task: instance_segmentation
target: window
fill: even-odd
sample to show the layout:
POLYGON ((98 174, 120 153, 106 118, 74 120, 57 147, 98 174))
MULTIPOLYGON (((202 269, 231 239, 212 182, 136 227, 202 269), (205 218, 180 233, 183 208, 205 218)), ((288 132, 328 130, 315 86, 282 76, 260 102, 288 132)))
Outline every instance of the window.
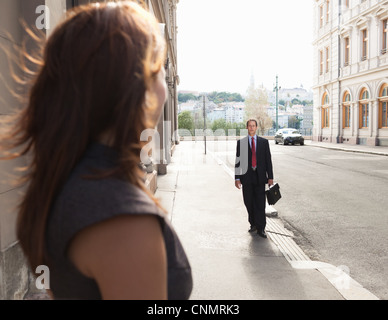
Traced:
POLYGON ((330 0, 327 0, 326 3, 326 24, 330 23, 329 22, 330 12, 330 0))
POLYGON ((360 128, 368 128, 369 124, 369 93, 367 89, 365 88, 361 91, 359 104, 360 120, 360 128))
POLYGON ((367 60, 368 56, 368 31, 369 30, 365 29, 361 31, 362 37, 362 54, 361 59, 362 61, 367 60))
POLYGON ((388 32, 387 25, 388 19, 386 19, 382 21, 382 45, 381 54, 383 54, 387 53, 387 42, 388 32))
POLYGON ((323 73, 323 51, 321 50, 319 51, 320 59, 320 75, 324 74, 323 73))
POLYGON ((350 55, 350 41, 349 37, 346 37, 344 40, 344 51, 345 55, 344 60, 344 66, 348 66, 349 65, 350 55))
POLYGON ((345 92, 343 100, 343 128, 349 128, 351 123, 351 111, 350 98, 350 94, 349 92, 345 92))
POLYGON ((328 107, 324 107, 323 109, 322 107, 322 128, 329 128, 329 109, 328 107))
POLYGON ((330 72, 329 71, 329 62, 330 60, 329 47, 326 47, 325 51, 326 53, 326 73, 330 72))
POLYGON ((325 93, 322 99, 322 128, 326 128, 330 127, 329 121, 330 119, 329 99, 329 98, 327 93, 325 93))
POLYGON ((379 128, 388 128, 388 84, 384 84, 386 85, 383 85, 380 92, 379 103, 379 128))
POLYGON ((323 27, 324 17, 324 11, 323 6, 322 4, 319 8, 320 20, 320 27, 323 27))

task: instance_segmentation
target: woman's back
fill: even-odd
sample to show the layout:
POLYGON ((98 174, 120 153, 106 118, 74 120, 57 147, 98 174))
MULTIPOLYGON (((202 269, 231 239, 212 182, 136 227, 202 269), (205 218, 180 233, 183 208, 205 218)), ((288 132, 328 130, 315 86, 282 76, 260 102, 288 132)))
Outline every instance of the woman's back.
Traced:
MULTIPOLYGON (((129 183, 117 178, 96 179, 84 178, 95 173, 94 169, 105 170, 112 168, 117 160, 117 155, 113 149, 98 143, 94 143, 90 147, 83 158, 74 170, 58 196, 49 215, 46 244, 48 251, 51 290, 56 299, 101 299, 101 295, 96 281, 83 275, 69 258, 68 248, 75 236, 84 229, 116 217, 130 215, 151 215, 157 217, 160 223, 166 250, 168 270, 168 298, 183 300, 189 298, 192 287, 191 269, 181 244, 173 228, 170 224, 165 215, 143 191, 129 183)), ((101 252, 101 256, 105 256, 106 252, 101 252)), ((117 246, 122 246, 122 243, 117 243, 117 246)))

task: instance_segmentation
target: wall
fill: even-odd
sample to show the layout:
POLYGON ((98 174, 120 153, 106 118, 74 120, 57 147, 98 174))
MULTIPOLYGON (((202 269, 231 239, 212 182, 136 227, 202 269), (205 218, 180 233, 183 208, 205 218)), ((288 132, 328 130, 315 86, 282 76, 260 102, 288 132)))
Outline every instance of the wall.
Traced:
MULTIPOLYGON (((13 169, 25 166, 25 159, 20 159, 13 161, 0 161, 0 299, 22 299, 28 290, 28 284, 32 277, 26 265, 22 251, 17 241, 15 228, 17 207, 23 188, 14 183, 20 175, 13 169)), ((29 26, 34 29, 36 18, 37 16, 35 12, 38 6, 44 4, 44 1, 31 0, 27 1, 19 0, 1 0, 0 6, 0 117, 5 117, 21 107, 20 101, 11 93, 15 92, 22 97, 28 88, 22 88, 15 82, 10 70, 13 70, 18 77, 24 78, 24 74, 20 70, 12 57, 18 57, 17 53, 23 42, 28 52, 34 51, 34 43, 31 39, 27 40, 27 36, 20 22, 20 17, 29 26)))

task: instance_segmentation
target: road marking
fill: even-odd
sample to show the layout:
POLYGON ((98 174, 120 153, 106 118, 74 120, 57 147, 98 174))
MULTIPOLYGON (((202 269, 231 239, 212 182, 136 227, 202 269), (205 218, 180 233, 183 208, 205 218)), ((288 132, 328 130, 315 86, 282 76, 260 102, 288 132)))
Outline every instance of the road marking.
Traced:
POLYGON ((295 242, 290 236, 290 232, 278 223, 276 219, 268 218, 267 223, 269 226, 267 233, 269 237, 277 246, 291 266, 296 269, 315 269, 319 271, 337 290, 346 300, 379 300, 379 298, 364 288, 357 282, 350 277, 348 269, 344 266, 336 267, 330 264, 317 261, 312 261, 295 242), (276 232, 272 232, 271 230, 276 230, 276 232))

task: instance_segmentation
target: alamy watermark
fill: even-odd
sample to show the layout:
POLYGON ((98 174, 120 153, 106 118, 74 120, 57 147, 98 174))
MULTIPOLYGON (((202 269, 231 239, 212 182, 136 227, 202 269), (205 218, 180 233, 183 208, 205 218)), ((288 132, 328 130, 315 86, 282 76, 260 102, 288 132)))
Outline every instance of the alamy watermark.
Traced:
POLYGON ((49 290, 50 288, 50 271, 47 265, 41 265, 37 267, 35 271, 35 274, 38 275, 35 281, 35 285, 37 289, 41 290, 46 289, 44 290, 49 290))
POLYGON ((35 12, 38 16, 35 22, 35 25, 38 30, 44 30, 42 29, 49 30, 50 28, 50 10, 48 6, 46 5, 41 5, 36 8, 35 12))

